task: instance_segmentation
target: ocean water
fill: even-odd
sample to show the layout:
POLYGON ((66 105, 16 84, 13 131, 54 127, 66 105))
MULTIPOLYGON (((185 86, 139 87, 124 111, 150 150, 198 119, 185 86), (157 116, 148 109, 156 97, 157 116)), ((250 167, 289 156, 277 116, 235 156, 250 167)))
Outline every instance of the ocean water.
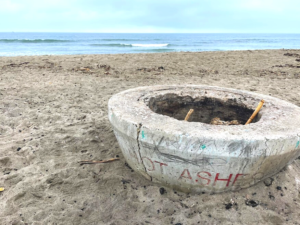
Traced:
POLYGON ((149 33, 151 34, 120 33, 22 33, 12 32, 10 33, 0 33, 0 56, 40 55, 102 54, 144 53, 167 52, 177 52, 188 51, 192 52, 199 51, 215 51, 238 50, 273 49, 300 49, 300 34, 189 34, 185 33, 175 34, 163 33, 159 34, 149 33))

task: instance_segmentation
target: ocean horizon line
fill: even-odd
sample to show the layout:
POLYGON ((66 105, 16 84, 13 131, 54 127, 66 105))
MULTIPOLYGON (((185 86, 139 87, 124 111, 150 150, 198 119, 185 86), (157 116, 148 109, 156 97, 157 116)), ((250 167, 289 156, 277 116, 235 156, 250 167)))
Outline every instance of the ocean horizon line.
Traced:
POLYGON ((102 32, 92 31, 90 32, 86 31, 0 31, 0 33, 64 33, 68 34, 69 33, 74 34, 78 33, 79 34, 124 34, 263 34, 261 35, 267 34, 265 35, 272 34, 277 34, 277 35, 281 34, 285 35, 288 34, 295 35, 299 34, 300 36, 300 32, 296 33, 286 32, 102 32))

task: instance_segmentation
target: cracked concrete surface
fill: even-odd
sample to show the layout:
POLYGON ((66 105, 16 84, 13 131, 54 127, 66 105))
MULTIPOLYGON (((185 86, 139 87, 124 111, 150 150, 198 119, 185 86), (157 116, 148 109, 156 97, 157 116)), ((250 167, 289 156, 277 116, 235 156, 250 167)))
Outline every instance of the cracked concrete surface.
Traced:
POLYGON ((146 167, 144 163, 143 158, 141 155, 140 148, 140 142, 139 138, 141 130, 142 125, 140 122, 137 128, 137 141, 138 151, 139 157, 144 168, 145 172, 144 176, 149 180, 152 181, 152 177, 148 174, 146 167))
MULTIPOLYGON (((278 172, 286 165, 300 155, 300 148, 294 149, 299 138, 298 134, 300 127, 300 108, 288 102, 268 96, 238 90, 216 87, 188 85, 190 86, 177 86, 159 86, 135 88, 115 95, 109 100, 109 108, 115 112, 114 116, 118 118, 121 114, 123 119, 111 121, 114 129, 127 134, 129 139, 136 137, 138 158, 144 171, 141 173, 148 178, 156 182, 163 183, 176 189, 188 192, 204 192, 215 193, 248 187, 278 172), (174 105, 174 96, 182 101, 189 100, 190 107, 200 102, 204 98, 218 99, 218 108, 223 100, 230 108, 230 104, 239 104, 254 110, 261 99, 265 100, 264 106, 260 112, 260 117, 257 122, 246 125, 236 125, 230 126, 214 125, 198 122, 187 122, 173 118, 168 114, 164 115, 155 113, 150 107, 157 107, 153 103, 153 99, 159 99, 162 107, 168 110, 168 104, 174 105), (131 125, 137 131, 131 135, 128 130, 131 125), (125 106, 118 102, 129 102, 125 106)), ((129 164, 133 161, 129 155, 124 150, 123 153, 129 164)), ((129 148, 121 145, 127 142, 122 142, 119 147, 127 149, 129 148)), ((196 113, 201 113, 201 105, 200 107, 196 113)), ((181 107, 186 107, 184 103, 180 103, 181 107)))

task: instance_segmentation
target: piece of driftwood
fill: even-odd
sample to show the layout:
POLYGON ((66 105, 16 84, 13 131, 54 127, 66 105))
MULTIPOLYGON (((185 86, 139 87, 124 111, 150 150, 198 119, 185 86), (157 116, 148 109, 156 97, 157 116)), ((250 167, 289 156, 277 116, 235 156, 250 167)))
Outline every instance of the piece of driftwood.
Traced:
POLYGON ((106 163, 116 161, 120 159, 118 158, 110 158, 112 159, 97 161, 89 160, 79 161, 80 164, 93 164, 102 163, 106 163))
POLYGON ((262 107, 264 103, 264 100, 261 100, 256 109, 248 120, 245 125, 250 124, 255 117, 258 113, 262 107))
POLYGON ((184 120, 187 121, 188 121, 189 118, 194 111, 194 109, 190 109, 186 116, 184 120))

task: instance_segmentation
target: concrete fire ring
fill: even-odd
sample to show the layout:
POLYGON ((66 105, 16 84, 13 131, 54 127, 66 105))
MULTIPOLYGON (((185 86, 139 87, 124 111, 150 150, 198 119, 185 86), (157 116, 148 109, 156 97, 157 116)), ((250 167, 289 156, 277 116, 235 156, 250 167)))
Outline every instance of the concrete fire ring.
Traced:
POLYGON ((111 97, 108 104, 109 119, 126 161, 133 169, 154 182, 185 192, 196 192, 216 193, 237 190, 248 187, 275 174, 300 155, 300 108, 288 102, 273 97, 245 91, 218 87, 188 85, 190 86, 161 86, 141 87, 124 91, 111 97), (216 116, 224 120, 237 119, 244 123, 252 113, 262 98, 266 102, 255 120, 249 125, 215 125, 209 124, 210 118, 216 116), (183 120, 190 108, 196 109, 188 122, 183 120))

